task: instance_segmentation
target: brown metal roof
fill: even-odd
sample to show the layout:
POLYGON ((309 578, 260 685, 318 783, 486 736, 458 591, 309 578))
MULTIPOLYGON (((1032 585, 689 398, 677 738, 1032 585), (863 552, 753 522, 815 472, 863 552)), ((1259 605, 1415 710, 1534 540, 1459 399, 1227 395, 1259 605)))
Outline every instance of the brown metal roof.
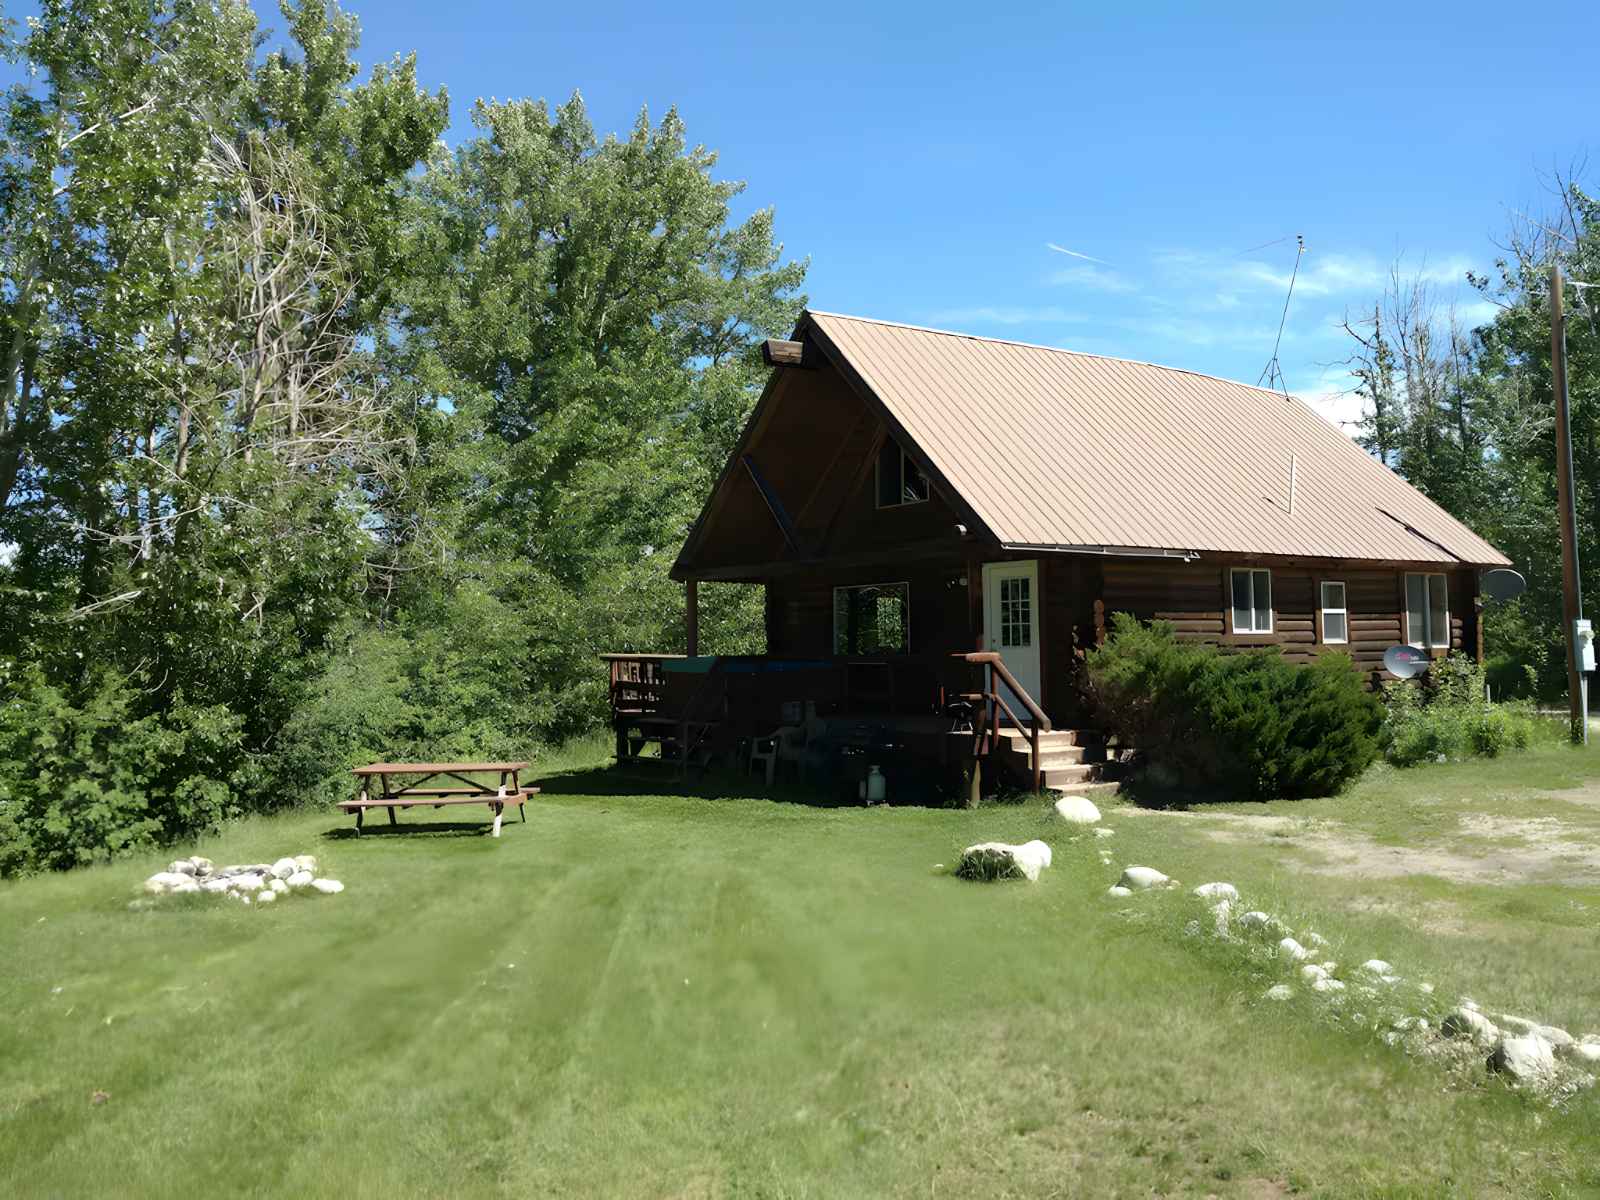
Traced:
POLYGON ((813 311, 804 318, 861 378, 944 478, 1003 545, 1018 547, 1184 551, 1497 565, 1510 561, 1298 399, 1260 388, 1163 366, 813 311), (1291 459, 1295 478, 1293 512, 1289 511, 1291 459))

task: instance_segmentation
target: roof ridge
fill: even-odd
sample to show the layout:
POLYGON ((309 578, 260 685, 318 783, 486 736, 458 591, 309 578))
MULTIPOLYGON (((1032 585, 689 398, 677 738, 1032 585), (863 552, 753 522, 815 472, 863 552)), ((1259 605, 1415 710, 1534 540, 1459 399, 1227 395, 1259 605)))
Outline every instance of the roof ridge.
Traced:
POLYGON ((995 337, 858 315, 806 308, 803 314, 872 324, 1002 345, 1041 350, 1053 353, 1145 367, 1182 374, 1252 390, 1277 398, 1296 400, 1305 406, 1305 401, 1296 395, 1172 365, 1097 353, 1012 339, 995 337))

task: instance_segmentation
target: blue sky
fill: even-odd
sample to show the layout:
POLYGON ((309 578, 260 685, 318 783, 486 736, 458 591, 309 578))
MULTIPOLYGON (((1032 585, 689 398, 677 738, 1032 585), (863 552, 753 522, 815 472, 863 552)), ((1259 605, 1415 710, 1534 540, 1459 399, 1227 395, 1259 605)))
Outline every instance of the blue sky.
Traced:
MULTIPOLYGON (((1600 77, 1592 68, 1600 9, 1559 4, 1523 11, 1485 5, 1171 5, 1158 3, 1022 8, 996 3, 767 6, 614 3, 555 6, 473 0, 359 0, 364 63, 416 49, 423 80, 449 87, 457 138, 477 96, 585 96, 598 129, 627 128, 642 105, 656 116, 675 103, 694 138, 721 152, 720 174, 749 182, 741 208, 772 205, 789 253, 811 258, 808 292, 815 307, 1161 362, 1254 382, 1270 356, 1298 232, 1309 247, 1279 355, 1291 389, 1314 398, 1339 389, 1348 345, 1335 326, 1348 310, 1369 308, 1396 253, 1450 295, 1468 267, 1489 268, 1513 210, 1544 210, 1551 202, 1541 177, 1594 145, 1600 77)), ((257 5, 266 23, 282 26, 271 0, 257 5)), ((1351 406, 1328 400, 1326 410, 1347 417, 1351 406)), ((1462 288, 1465 315, 1481 313, 1462 288)))

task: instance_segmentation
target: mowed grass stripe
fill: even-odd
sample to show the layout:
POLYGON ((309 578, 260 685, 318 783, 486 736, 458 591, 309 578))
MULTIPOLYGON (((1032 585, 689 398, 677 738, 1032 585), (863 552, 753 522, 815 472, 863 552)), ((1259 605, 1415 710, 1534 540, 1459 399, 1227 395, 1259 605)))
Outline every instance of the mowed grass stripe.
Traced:
MULTIPOLYGON (((1115 838, 1073 837, 1038 803, 975 811, 817 809, 763 800, 601 795, 615 777, 575 773, 497 840, 422 829, 350 840, 325 813, 246 823, 203 853, 234 862, 311 848, 350 888, 341 896, 251 911, 229 906, 127 914, 129 885, 162 862, 134 863, 0 888, 0 947, 21 965, 0 989, 17 1026, 0 1037, 0 1190, 21 1195, 166 1193, 175 1172, 191 1187, 320 1195, 1034 1195, 1255 1194, 1289 1184, 1310 1195, 1581 1195, 1600 1183, 1585 1152, 1593 1109, 1545 1113, 1499 1088, 1452 1092, 1433 1069, 1315 1020, 1308 1008, 1261 1005, 1264 984, 1182 934, 1182 895, 1109 903, 1098 849, 1165 868, 1187 883, 1230 877, 1250 895, 1295 902, 1333 937, 1403 936, 1399 916, 1341 908, 1340 893, 1299 886, 1291 853, 1213 841, 1197 822, 1108 812, 1115 838), (1058 857, 1038 885, 967 885, 934 868, 970 840, 1049 837, 1058 857), (61 1018, 68 1004, 121 1014, 96 1030, 61 1018), (97 1085, 113 1093, 105 1107, 87 1103, 97 1085)), ((1537 908, 1514 919, 1538 928, 1537 908)))

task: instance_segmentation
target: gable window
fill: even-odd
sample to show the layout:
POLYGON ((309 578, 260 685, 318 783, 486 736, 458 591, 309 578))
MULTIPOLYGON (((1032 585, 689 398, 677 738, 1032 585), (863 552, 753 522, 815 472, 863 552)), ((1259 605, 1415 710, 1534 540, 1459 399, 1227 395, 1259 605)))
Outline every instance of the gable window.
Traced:
POLYGON ((1232 627, 1234 633, 1271 633, 1273 628, 1271 589, 1271 572, 1266 569, 1239 569, 1231 569, 1232 627))
POLYGON ((1348 615, 1345 583, 1341 581, 1321 581, 1320 586, 1320 599, 1322 642, 1330 644, 1343 644, 1349 641, 1348 615))
POLYGON ((907 583, 893 583, 838 587, 834 588, 834 650, 835 654, 856 656, 909 653, 909 588, 907 583))
POLYGON ((877 466, 877 506, 881 508, 913 504, 927 501, 930 495, 928 481, 916 464, 891 437, 886 439, 879 454, 877 466))
POLYGON ((1451 633, 1448 599, 1448 579, 1444 573, 1406 573, 1405 578, 1406 606, 1406 642, 1418 649, 1449 648, 1451 633))

